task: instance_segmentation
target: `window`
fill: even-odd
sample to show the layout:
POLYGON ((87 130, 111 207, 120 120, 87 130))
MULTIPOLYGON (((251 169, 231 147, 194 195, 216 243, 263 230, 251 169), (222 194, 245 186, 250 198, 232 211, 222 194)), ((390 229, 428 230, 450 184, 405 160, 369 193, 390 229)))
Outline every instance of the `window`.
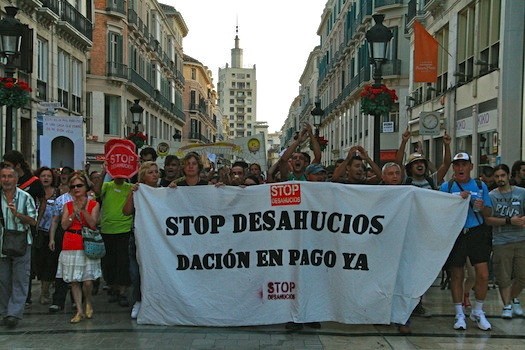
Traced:
POLYGON ((81 113, 82 111, 81 102, 82 104, 82 85, 84 80, 83 75, 82 62, 76 59, 72 59, 72 78, 71 95, 72 99, 71 104, 71 108, 74 112, 81 113))
POLYGON ((437 76, 436 93, 442 93, 447 90, 448 80, 448 54, 447 49, 448 51, 449 30, 448 27, 444 27, 436 33, 436 39, 438 42, 438 59, 437 76))
POLYGON ((36 94, 39 99, 46 101, 47 99, 47 94, 48 72, 48 65, 49 60, 48 55, 48 42, 40 38, 37 38, 37 92, 36 94))
POLYGON ((110 135, 120 135, 120 119, 121 115, 120 110, 120 96, 109 95, 105 95, 104 108, 104 133, 110 135))
POLYGON ((123 40, 121 35, 117 33, 113 32, 108 32, 108 57, 109 67, 108 67, 110 75, 118 75, 120 76, 124 74, 123 69, 123 40))
POLYGON ((500 27, 501 7, 501 0, 480 0, 480 7, 479 30, 478 32, 479 42, 479 50, 480 50, 477 62, 480 68, 480 74, 485 73, 497 67, 498 67, 500 27))
POLYGON ((465 80, 470 80, 473 76, 474 54, 474 42, 476 35, 476 31, 474 26, 475 22, 475 4, 474 3, 459 13, 458 18, 458 32, 457 55, 458 67, 459 73, 465 74, 465 80))
POLYGON ((57 72, 64 72, 64 74, 58 74, 58 101, 61 102, 63 107, 69 109, 69 101, 70 69, 70 56, 64 51, 59 49, 58 53, 57 72))
POLYGON ((196 70, 195 68, 191 68, 191 78, 192 80, 196 80, 196 70))

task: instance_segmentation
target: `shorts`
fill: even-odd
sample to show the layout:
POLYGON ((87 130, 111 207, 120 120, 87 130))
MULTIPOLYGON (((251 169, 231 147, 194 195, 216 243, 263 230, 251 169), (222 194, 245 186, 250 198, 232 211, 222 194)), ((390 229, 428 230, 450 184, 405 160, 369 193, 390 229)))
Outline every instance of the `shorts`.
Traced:
POLYGON ((467 256, 470 260, 470 261, 473 266, 480 263, 485 263, 489 261, 492 247, 491 246, 491 241, 492 227, 484 224, 472 228, 467 232, 461 232, 458 237, 450 253, 446 263, 446 267, 463 267, 466 263, 467 256))
POLYGON ((525 287, 525 241, 524 241, 494 246, 493 263, 494 274, 499 287, 504 288, 511 286, 512 282, 516 283, 521 287, 525 287))

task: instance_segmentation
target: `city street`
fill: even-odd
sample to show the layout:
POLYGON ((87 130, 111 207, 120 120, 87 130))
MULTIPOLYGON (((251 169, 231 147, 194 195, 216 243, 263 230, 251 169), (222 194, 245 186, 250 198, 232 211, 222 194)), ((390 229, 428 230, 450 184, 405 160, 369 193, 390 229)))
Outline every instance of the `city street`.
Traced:
POLYGON ((308 328, 298 332, 287 331, 283 325, 223 328, 193 327, 173 327, 138 325, 129 316, 129 310, 107 302, 107 294, 102 290, 95 298, 94 307, 95 311, 93 319, 83 321, 75 325, 68 323, 72 315, 70 300, 67 301, 66 310, 55 314, 49 314, 46 306, 38 304, 39 294, 39 284, 33 283, 33 306, 27 310, 25 317, 15 330, 9 330, 4 327, 0 328, 0 349, 26 348, 53 349, 235 349, 452 349, 521 349, 525 347, 525 319, 504 320, 500 318, 501 308, 497 289, 490 289, 485 309, 493 331, 485 332, 477 329, 471 321, 467 321, 468 331, 456 331, 452 329, 453 317, 449 291, 440 289, 438 279, 425 296, 425 304, 434 316, 430 318, 415 317, 412 321, 413 334, 408 336, 400 335, 394 326, 380 325, 345 325, 329 322, 323 323, 320 330, 308 328))

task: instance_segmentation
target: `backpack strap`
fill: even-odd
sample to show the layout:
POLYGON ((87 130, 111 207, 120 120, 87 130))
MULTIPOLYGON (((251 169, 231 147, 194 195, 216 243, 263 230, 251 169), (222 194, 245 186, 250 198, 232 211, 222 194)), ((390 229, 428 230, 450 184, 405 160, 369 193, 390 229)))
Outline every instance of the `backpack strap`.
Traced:
POLYGON ((449 179, 448 186, 448 193, 451 193, 452 188, 453 184, 455 181, 456 180, 452 179, 450 181, 449 179))
POLYGON ((33 176, 27 180, 27 181, 17 187, 21 188, 20 189, 25 191, 31 184, 37 180, 38 180, 38 177, 34 176, 33 176))
POLYGON ((425 175, 425 178, 431 188, 435 190, 436 189, 435 184, 433 178, 427 175, 425 175))

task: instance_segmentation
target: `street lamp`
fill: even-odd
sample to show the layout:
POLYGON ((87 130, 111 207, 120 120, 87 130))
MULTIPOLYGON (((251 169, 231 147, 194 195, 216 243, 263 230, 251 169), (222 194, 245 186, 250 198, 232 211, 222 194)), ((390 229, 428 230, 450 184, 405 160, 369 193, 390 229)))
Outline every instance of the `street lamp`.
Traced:
POLYGON ((313 123, 316 129, 315 130, 315 136, 318 137, 319 135, 319 128, 322 122, 322 118, 324 114, 324 110, 320 107, 320 102, 316 100, 315 104, 315 108, 311 111, 311 115, 313 116, 313 123))
POLYGON ((139 124, 141 124, 142 114, 144 110, 144 108, 139 105, 140 100, 139 99, 135 99, 133 104, 130 108, 130 110, 132 114, 132 122, 134 125, 134 134, 137 135, 139 131, 139 124))
MULTIPOLYGON (((369 58, 374 67, 373 72, 374 86, 377 87, 381 86, 382 74, 381 65, 387 61, 387 54, 388 44, 393 36, 392 32, 383 24, 384 16, 383 14, 376 14, 372 16, 375 22, 375 24, 367 31, 365 36, 369 46, 370 57, 369 58)), ((380 139, 381 115, 376 114, 374 117, 374 132, 373 136, 374 140, 374 160, 380 167, 380 139)))
MULTIPOLYGON (((19 8, 12 6, 5 6, 6 15, 0 22, 0 57, 5 58, 4 72, 7 78, 14 78, 14 74, 17 67, 15 65, 15 59, 20 55, 20 51, 23 33, 23 26, 21 22, 15 18, 19 8)), ((6 104, 5 141, 4 153, 13 149, 13 107, 6 104)))
POLYGON ((139 124, 141 124, 142 112, 143 114, 144 108, 139 105, 140 100, 139 99, 135 99, 133 104, 130 108, 130 110, 132 114, 132 122, 134 125, 134 131, 132 137, 127 136, 129 140, 130 139, 135 143, 137 150, 141 148, 144 144, 144 139, 140 137, 144 135, 139 135, 139 124))

